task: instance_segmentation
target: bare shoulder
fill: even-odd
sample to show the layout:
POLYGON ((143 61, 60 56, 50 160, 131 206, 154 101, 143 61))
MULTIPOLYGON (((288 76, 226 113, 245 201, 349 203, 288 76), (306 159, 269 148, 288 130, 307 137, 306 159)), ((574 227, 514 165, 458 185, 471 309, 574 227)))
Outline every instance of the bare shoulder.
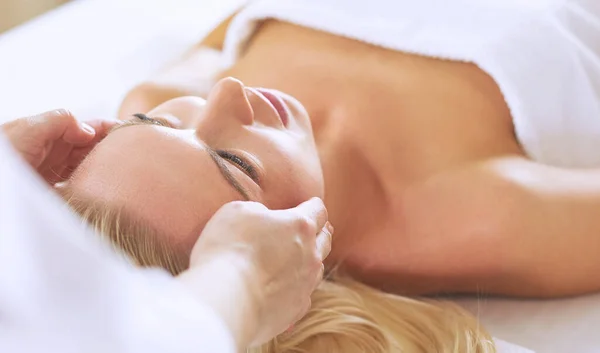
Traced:
POLYGON ((500 294, 514 294, 512 288, 506 288, 505 284, 514 277, 509 243, 516 241, 507 234, 507 226, 516 221, 514 205, 524 199, 512 181, 497 172, 493 160, 468 163, 433 175, 429 178, 406 189, 404 193, 390 210, 390 216, 377 232, 372 233, 360 249, 349 256, 351 269, 359 278, 385 290, 406 294, 427 294, 444 292, 476 293, 483 290, 500 294))

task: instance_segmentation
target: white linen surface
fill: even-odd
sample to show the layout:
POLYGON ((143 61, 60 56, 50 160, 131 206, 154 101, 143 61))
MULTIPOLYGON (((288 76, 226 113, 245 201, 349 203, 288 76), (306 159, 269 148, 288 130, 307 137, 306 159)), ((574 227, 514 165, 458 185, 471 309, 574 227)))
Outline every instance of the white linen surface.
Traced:
MULTIPOLYGON (((122 95, 131 87, 196 43, 211 28, 227 16, 230 9, 244 0, 78 0, 14 30, 0 36, 0 122, 10 119, 60 107, 69 108, 83 119, 105 116, 115 116, 122 95)), ((600 352, 600 337, 597 333, 600 326, 600 294, 581 298, 550 301, 533 301, 486 299, 460 299, 460 303, 474 312, 495 337, 527 347, 541 353, 559 353, 570 352, 587 353, 600 352)))
POLYGON ((24 115, 61 107, 68 107, 83 119, 115 114, 122 96, 130 87, 161 67, 199 41, 205 33, 218 24, 241 0, 77 0, 0 37, 0 121, 24 115))

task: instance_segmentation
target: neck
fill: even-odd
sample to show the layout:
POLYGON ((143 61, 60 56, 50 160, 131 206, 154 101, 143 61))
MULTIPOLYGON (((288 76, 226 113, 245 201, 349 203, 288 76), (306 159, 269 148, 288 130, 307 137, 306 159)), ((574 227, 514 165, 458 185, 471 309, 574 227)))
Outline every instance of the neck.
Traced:
POLYGON ((384 223, 382 218, 386 213, 385 201, 387 197, 381 183, 380 176, 374 169, 371 162, 365 153, 366 147, 348 125, 336 118, 336 114, 332 113, 322 116, 312 115, 318 122, 315 126, 315 134, 325 180, 325 200, 331 222, 335 228, 335 245, 331 253, 329 266, 342 260, 350 247, 355 247, 364 240, 364 234, 371 234, 374 228, 384 223))

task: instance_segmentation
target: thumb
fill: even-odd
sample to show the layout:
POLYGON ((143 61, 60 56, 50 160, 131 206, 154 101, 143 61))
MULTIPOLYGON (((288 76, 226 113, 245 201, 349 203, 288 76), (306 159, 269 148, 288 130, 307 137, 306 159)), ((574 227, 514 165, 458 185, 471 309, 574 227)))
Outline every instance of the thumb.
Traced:
POLYGON ((52 111, 46 112, 28 119, 32 128, 37 129, 42 133, 43 137, 46 141, 55 141, 61 139, 70 144, 84 144, 92 140, 97 132, 90 125, 78 121, 70 111, 62 109, 52 111))
POLYGON ((291 212, 295 215, 302 218, 306 218, 311 220, 315 222, 316 228, 317 230, 321 230, 325 225, 328 220, 328 215, 327 210, 323 202, 320 198, 315 197, 307 201, 292 209, 286 212, 291 212))

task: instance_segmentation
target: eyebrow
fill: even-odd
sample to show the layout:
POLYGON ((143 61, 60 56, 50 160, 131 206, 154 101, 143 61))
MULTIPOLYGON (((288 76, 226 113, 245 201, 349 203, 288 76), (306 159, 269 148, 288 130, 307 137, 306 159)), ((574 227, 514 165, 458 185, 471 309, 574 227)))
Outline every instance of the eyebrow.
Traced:
POLYGON ((126 127, 144 125, 154 125, 159 126, 170 127, 165 124, 158 122, 146 120, 127 120, 123 122, 114 126, 109 132, 109 134, 126 127))
MULTIPOLYGON (((245 201, 250 201, 249 193, 247 189, 243 187, 235 177, 229 168, 224 160, 219 156, 217 152, 208 146, 204 145, 208 154, 219 169, 220 173, 223 177, 228 183, 232 187, 242 196, 245 201)), ((112 133, 118 130, 131 126, 148 125, 153 125, 169 127, 167 125, 148 120, 128 120, 123 123, 112 128, 109 133, 112 133)))

